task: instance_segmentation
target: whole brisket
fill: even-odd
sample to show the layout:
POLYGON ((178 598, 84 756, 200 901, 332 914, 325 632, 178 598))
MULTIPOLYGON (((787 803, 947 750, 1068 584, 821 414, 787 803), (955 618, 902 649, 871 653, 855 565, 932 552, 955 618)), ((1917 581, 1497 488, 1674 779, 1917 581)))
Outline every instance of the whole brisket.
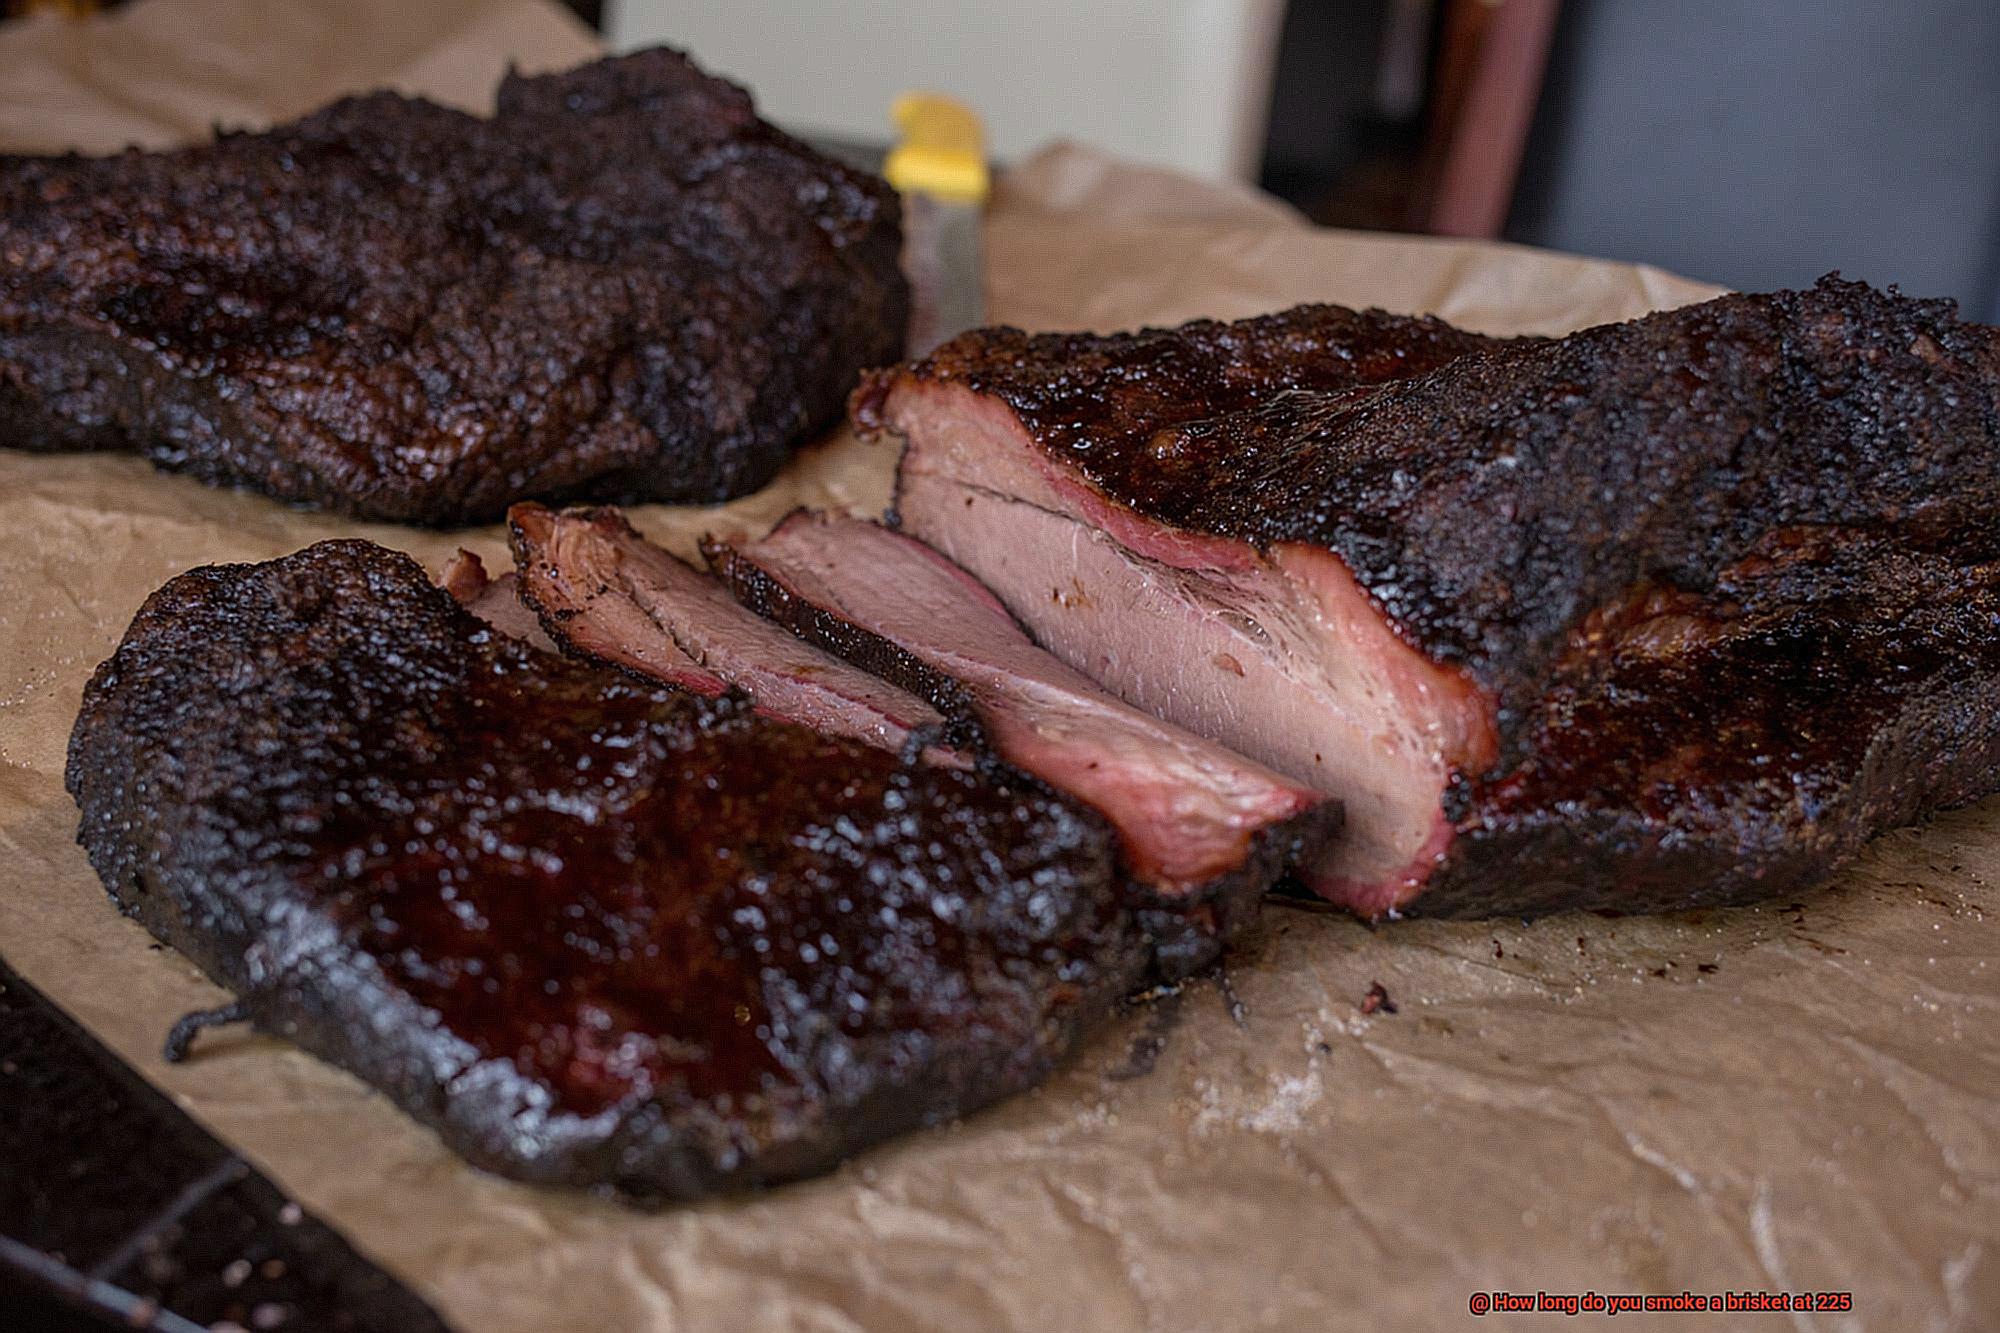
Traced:
POLYGON ((0 160, 0 445, 38 450, 139 449, 161 467, 359 516, 439 525, 496 519, 511 500, 536 494, 711 502, 762 486, 800 441, 834 420, 859 371, 899 355, 908 315, 897 200, 884 184, 831 161, 756 118, 749 95, 659 48, 549 76, 506 78, 491 119, 384 92, 345 100, 290 125, 175 152, 0 160))
POLYGON ((1527 912, 1581 904, 1636 910, 1779 893, 1824 876, 1877 832, 2000 786, 2000 331, 1958 320, 1952 307, 1830 279, 1807 291, 1738 296, 1552 340, 1489 341, 1427 321, 1317 307, 1246 322, 1097 338, 982 330, 863 385, 852 406, 860 426, 906 437, 897 504, 902 524, 983 580, 1050 650, 1139 704, 1343 798, 1351 835, 1308 875, 1321 891, 1362 911, 1527 912))
POLYGON ((262 564, 195 569, 155 592, 89 685, 71 743, 67 781, 82 810, 80 839, 118 905, 241 997, 255 1023, 369 1080, 476 1164, 527 1180, 604 1187, 637 1198, 683 1198, 808 1174, 892 1133, 956 1115, 1038 1080, 1086 1024, 1142 977, 1146 946, 1120 896, 1111 836, 1097 816, 1027 781, 930 765, 756 715, 737 698, 708 699, 527 648, 464 611, 405 556, 344 540, 262 564))

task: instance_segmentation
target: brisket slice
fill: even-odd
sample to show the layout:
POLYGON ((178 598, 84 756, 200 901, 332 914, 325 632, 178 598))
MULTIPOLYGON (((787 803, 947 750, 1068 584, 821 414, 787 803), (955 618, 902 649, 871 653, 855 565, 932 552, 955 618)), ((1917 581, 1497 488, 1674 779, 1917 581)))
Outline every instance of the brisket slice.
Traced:
POLYGON ((489 576, 480 557, 461 547, 438 575, 437 583, 463 606, 497 632, 545 651, 557 651, 557 645, 544 630, 535 612, 519 597, 519 576, 512 570, 504 571, 497 579, 489 576))
POLYGON ((1337 823, 1339 809, 1311 789, 1121 702, 1035 646, 989 592, 929 548, 875 523, 799 510, 759 541, 704 544, 712 565, 745 603, 802 636, 954 712, 971 711, 1001 758, 1098 809, 1118 830, 1125 867, 1150 908, 1166 972, 1183 972, 1210 960, 1286 865, 1317 850, 1337 823))
POLYGON ((1306 877, 1357 911, 1529 912, 1582 904, 1634 910, 1775 894, 1822 878, 1876 832, 2000 787, 2000 332, 1959 320, 1952 308, 1829 278, 1808 291, 1736 296, 1549 341, 1456 337, 1433 322, 1311 308, 1261 320, 1100 338, 979 331, 865 383, 851 406, 861 428, 906 439, 896 506, 902 525, 988 585, 1044 646, 1131 701, 1337 795, 1347 804, 1348 834, 1306 877))
MULTIPOLYGON (((557 513, 531 502, 509 510, 510 541, 527 610, 566 650, 640 675, 713 696, 733 687, 748 694, 760 712, 899 752, 921 731, 943 732, 945 719, 932 705, 788 633, 740 605, 720 583, 639 535, 615 508, 572 509, 557 513)), ((957 754, 930 747, 928 753, 936 761, 965 763, 957 754)))
POLYGON ((370 1081, 475 1164, 526 1180, 603 1187, 640 1199, 684 1198, 818 1172, 864 1144, 966 1111, 1039 1080, 1082 1028, 1143 975, 1144 943, 1121 899, 1111 837, 1097 816, 1030 783, 900 760, 883 750, 755 716, 736 699, 710 700, 532 650, 489 631, 398 553, 343 540, 262 564, 199 568, 157 590, 89 684, 71 744, 66 780, 82 811, 79 838, 118 905, 243 998, 255 1023, 370 1081))
POLYGON ((498 518, 510 501, 535 494, 709 502, 761 487, 800 441, 833 421, 861 369, 899 356, 908 313, 897 198, 883 183, 838 164, 758 120, 747 93, 658 48, 547 76, 505 78, 491 119, 384 92, 344 100, 292 124, 174 152, 0 159, 0 444, 33 450, 138 449, 163 468, 359 516, 440 525, 498 518))

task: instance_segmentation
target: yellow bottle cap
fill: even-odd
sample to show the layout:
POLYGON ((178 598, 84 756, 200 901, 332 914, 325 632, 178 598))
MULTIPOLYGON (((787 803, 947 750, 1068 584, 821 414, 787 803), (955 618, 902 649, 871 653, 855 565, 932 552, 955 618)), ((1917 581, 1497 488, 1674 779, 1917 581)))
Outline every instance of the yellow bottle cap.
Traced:
POLYGON ((978 205, 985 200, 990 185, 981 120, 966 104, 943 94, 913 91, 897 97, 890 111, 901 138, 884 163, 884 176, 898 192, 924 194, 946 202, 978 205))

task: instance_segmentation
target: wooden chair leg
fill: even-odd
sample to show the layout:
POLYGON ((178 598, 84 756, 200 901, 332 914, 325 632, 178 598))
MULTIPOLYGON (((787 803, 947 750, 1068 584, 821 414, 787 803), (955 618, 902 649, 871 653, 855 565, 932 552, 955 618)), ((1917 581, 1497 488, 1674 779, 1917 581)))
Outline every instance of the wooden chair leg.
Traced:
POLYGON ((1522 155, 1542 89, 1548 53, 1560 7, 1560 0, 1448 0, 1435 74, 1431 118, 1411 223, 1416 230, 1442 235, 1493 239, 1501 234, 1511 205, 1522 155))

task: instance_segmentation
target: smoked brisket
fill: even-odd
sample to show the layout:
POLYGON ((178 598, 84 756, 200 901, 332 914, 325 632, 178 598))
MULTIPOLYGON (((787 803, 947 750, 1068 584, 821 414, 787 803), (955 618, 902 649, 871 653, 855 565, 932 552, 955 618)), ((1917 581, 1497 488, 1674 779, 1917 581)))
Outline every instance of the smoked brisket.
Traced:
MULTIPOLYGON (((945 717, 929 703, 797 638, 738 604, 718 581, 643 538, 616 508, 596 507, 555 511, 526 502, 509 511, 510 542, 527 611, 567 652, 710 696, 733 688, 749 695, 758 711, 898 752, 928 731, 933 741, 944 739, 945 717)), ((938 762, 966 762, 962 756, 932 746, 931 757, 938 762)))
POLYGON ((661 48, 540 77, 507 76, 490 119, 386 92, 346 99, 293 123, 178 151, 0 159, 0 445, 33 450, 131 449, 169 470, 358 516, 440 526, 495 519, 517 498, 560 495, 705 503, 764 485, 796 445, 833 421, 860 371, 899 356, 908 316, 897 199, 884 183, 836 163, 758 119, 747 93, 661 48))
POLYGON ((255 1024, 367 1079, 475 1164, 529 1181, 598 1187, 639 1199, 687 1198, 814 1173, 882 1137, 954 1116, 1035 1082, 1146 969, 1145 945, 1119 890, 1112 835, 1097 816, 1029 780, 928 764, 754 714, 739 696, 710 699, 528 648, 464 611, 408 558, 362 541, 335 541, 263 564, 197 568, 155 592, 89 685, 71 743, 66 780, 83 813, 79 838, 117 904, 239 996, 255 1024))
POLYGON ((1357 911, 1535 912, 1573 904, 1638 910, 1783 893, 1826 876, 1877 832, 1995 790, 2000 775, 2000 331, 1958 319, 1954 308, 1831 278, 1806 291, 1737 296, 1554 339, 1482 339, 1430 321, 1314 306, 1262 319, 1102 337, 978 330, 919 363, 871 376, 852 403, 858 425, 906 439, 896 507, 902 525, 988 585, 1044 646, 1132 701, 1343 799, 1350 832, 1307 878, 1357 911))
POLYGON ((1033 644, 988 591, 923 544, 863 519, 799 510, 757 541, 703 543, 711 564, 744 603, 813 642, 931 700, 942 710, 972 719, 1000 757, 1100 811, 1118 832, 1126 872, 1169 978, 1206 965, 1255 914, 1262 896, 1285 869, 1318 853, 1339 826, 1340 808, 1305 785, 1121 702, 1033 644))

